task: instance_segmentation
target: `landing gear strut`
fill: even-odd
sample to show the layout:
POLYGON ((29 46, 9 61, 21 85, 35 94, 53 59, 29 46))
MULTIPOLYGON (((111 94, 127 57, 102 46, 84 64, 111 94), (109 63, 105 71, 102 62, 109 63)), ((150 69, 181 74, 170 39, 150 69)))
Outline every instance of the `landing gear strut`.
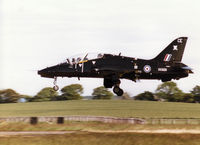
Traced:
POLYGON ((57 77, 54 77, 54 83, 53 81, 54 87, 53 85, 53 90, 58 91, 59 89, 60 88, 56 85, 57 83, 57 77))

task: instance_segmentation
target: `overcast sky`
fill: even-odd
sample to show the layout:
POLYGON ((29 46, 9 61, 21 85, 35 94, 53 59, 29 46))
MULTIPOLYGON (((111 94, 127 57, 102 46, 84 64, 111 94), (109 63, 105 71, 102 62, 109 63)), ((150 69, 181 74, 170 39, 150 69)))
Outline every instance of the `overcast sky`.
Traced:
MULTIPOLYGON (((42 78, 37 74, 37 70, 56 64, 62 61, 66 58, 76 54, 91 52, 121 53, 126 56, 148 59, 155 57, 161 51, 172 41, 178 37, 183 36, 189 36, 182 62, 193 68, 195 73, 187 78, 182 79, 176 82, 179 88, 188 93, 195 85, 200 85, 200 1, 198 0, 118 0, 0 0, 0 89, 11 88, 22 94, 34 95, 43 88, 53 86, 53 79, 42 78)), ((122 80, 121 87, 131 95, 135 95, 144 91, 150 91, 154 92, 157 87, 162 82, 155 80, 142 80, 137 83, 127 80, 122 80)), ((81 79, 79 82, 77 78, 58 78, 58 84, 61 88, 66 85, 74 83, 81 83, 84 87, 84 95, 90 95, 95 87, 103 85, 103 79, 81 79)))

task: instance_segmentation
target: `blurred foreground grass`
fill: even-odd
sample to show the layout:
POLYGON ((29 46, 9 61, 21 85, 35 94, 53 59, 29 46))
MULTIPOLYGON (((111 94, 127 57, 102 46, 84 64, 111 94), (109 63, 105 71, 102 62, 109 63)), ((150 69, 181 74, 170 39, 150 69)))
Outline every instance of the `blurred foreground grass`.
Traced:
POLYGON ((81 133, 76 133, 61 135, 51 135, 29 136, 31 135, 25 136, 16 136, 4 137, 0 137, 0 144, 5 145, 199 145, 200 143, 200 135, 192 134, 155 134, 133 133, 85 133, 79 132, 81 133))

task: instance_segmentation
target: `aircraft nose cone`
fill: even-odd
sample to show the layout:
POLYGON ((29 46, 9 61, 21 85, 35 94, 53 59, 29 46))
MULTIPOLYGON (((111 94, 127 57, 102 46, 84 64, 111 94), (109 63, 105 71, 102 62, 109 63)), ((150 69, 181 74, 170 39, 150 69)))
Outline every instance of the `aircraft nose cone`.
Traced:
POLYGON ((41 69, 43 70, 39 70, 38 73, 38 74, 42 76, 43 75, 45 75, 48 71, 45 69, 41 69))
POLYGON ((40 71, 39 69, 38 74, 41 75, 44 73, 43 69, 41 70, 40 71))
POLYGON ((50 72, 50 68, 44 68, 46 69, 39 70, 38 73, 41 77, 53 78, 54 77, 51 71, 50 72))

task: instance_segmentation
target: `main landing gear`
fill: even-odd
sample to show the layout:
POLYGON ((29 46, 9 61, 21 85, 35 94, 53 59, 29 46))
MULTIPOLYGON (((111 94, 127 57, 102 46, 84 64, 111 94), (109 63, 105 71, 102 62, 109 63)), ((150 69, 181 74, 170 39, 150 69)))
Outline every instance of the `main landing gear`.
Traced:
POLYGON ((104 87, 107 88, 112 88, 113 86, 113 92, 118 96, 122 96, 124 92, 123 91, 119 86, 121 82, 120 82, 119 78, 118 78, 114 76, 113 76, 109 78, 104 78, 104 87))
POLYGON ((53 90, 58 91, 59 89, 58 85, 56 85, 57 83, 57 77, 54 77, 54 83, 53 81, 54 87, 53 85, 53 90))

